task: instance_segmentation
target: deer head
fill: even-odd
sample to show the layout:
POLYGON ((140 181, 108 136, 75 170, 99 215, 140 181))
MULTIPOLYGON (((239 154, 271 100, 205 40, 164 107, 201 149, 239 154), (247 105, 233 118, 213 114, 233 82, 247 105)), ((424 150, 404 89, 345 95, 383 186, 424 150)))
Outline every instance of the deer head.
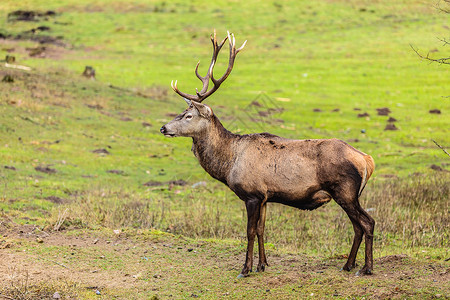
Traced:
POLYGON ((162 127, 159 131, 167 137, 178 137, 176 136, 192 137, 196 136, 209 127, 210 120, 213 115, 213 113, 210 107, 201 103, 187 100, 189 106, 184 112, 180 114, 171 121, 162 127))
POLYGON ((200 62, 196 63, 195 74, 203 84, 201 91, 196 90, 195 95, 184 93, 179 90, 177 86, 177 81, 171 83, 173 90, 182 97, 188 103, 188 108, 182 113, 165 125, 161 127, 160 132, 166 136, 170 137, 183 136, 192 137, 206 130, 211 120, 213 113, 210 107, 200 103, 215 92, 225 80, 231 72, 233 67, 236 56, 244 47, 247 41, 244 42, 240 48, 236 49, 234 35, 227 32, 227 36, 218 44, 215 29, 214 34, 210 36, 213 46, 213 53, 210 65, 207 74, 203 77, 198 73, 198 69, 200 62), (213 71, 219 52, 226 41, 228 39, 230 49, 229 62, 228 67, 223 76, 218 79, 214 77, 213 71), (210 79, 214 86, 209 91, 208 89, 210 79))

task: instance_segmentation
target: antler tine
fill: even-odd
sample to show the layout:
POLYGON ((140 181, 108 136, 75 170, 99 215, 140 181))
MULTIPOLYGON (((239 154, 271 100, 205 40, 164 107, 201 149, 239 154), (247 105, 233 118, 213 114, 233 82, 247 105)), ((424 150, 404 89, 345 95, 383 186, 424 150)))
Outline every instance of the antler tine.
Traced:
POLYGON ((245 40, 241 47, 240 46, 237 50, 236 48, 236 54, 242 50, 245 46, 247 42, 247 40, 245 40))
MULTIPOLYGON (((198 94, 196 95, 202 94, 202 95, 206 93, 208 89, 209 85, 209 81, 212 77, 213 75, 213 71, 219 52, 224 44, 228 37, 224 38, 219 45, 217 42, 216 30, 214 28, 214 32, 211 36, 211 41, 213 45, 213 52, 210 65, 207 74, 203 77, 202 77, 198 75, 197 76, 203 83, 203 87, 201 91, 196 93, 198 94)), ((205 97, 204 98, 200 97, 199 102, 203 101, 205 97)))
POLYGON ((227 35, 218 45, 216 33, 216 29, 211 36, 211 41, 213 45, 213 52, 210 65, 208 69, 207 74, 203 77, 198 73, 198 69, 200 62, 198 62, 195 68, 195 73, 197 77, 203 84, 201 91, 196 90, 196 94, 194 95, 187 94, 180 91, 177 86, 177 80, 175 83, 171 82, 172 89, 178 94, 183 97, 193 101, 200 102, 204 100, 217 90, 223 82, 228 76, 231 73, 237 53, 243 49, 247 41, 244 42, 240 48, 236 49, 235 46, 235 38, 233 34, 227 31, 227 35), (217 80, 214 78, 213 71, 219 52, 225 43, 228 38, 230 49, 229 62, 228 67, 224 75, 217 80), (213 82, 214 86, 208 92, 209 80, 213 82))
POLYGON ((216 80, 212 74, 211 79, 212 80, 215 86, 212 90, 211 95, 220 85, 228 76, 231 72, 234 65, 234 61, 237 53, 236 51, 234 34, 233 34, 228 31, 227 32, 227 37, 229 41, 230 49, 229 60, 229 64, 227 69, 225 73, 220 79, 216 80))
POLYGON ((200 62, 201 61, 199 61, 196 66, 195 71, 196 76, 202 81, 203 77, 198 73, 198 69, 200 62))
POLYGON ((172 79, 171 84, 171 86, 174 91, 181 96, 181 97, 186 98, 193 101, 197 101, 197 97, 192 95, 187 94, 180 91, 177 86, 177 80, 175 80, 175 84, 172 79))

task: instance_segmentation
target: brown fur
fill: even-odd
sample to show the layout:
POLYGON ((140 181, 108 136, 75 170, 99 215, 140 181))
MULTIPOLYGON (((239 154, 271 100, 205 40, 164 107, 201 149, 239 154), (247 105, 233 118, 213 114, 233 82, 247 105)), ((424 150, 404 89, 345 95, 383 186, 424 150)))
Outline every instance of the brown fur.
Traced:
POLYGON ((246 205, 248 216, 247 232, 248 238, 248 246, 246 260, 241 275, 246 277, 251 270, 253 262, 253 245, 256 234, 258 238, 259 256, 258 271, 264 271, 267 262, 264 249, 264 230, 266 202, 276 202, 302 209, 313 210, 333 199, 345 210, 352 222, 355 232, 354 242, 348 260, 342 269, 349 270, 355 266, 356 255, 363 236, 366 236, 366 249, 365 264, 360 273, 371 274, 373 266, 372 250, 374 221, 359 205, 358 199, 363 189, 374 170, 374 162, 371 156, 359 151, 346 143, 338 139, 296 140, 287 139, 267 133, 244 135, 234 134, 225 129, 209 107, 197 102, 172 121, 161 128, 162 133, 169 136, 188 136, 193 138, 192 150, 202 166, 211 176, 227 185, 246 205), (188 114, 193 117, 187 119, 188 114))

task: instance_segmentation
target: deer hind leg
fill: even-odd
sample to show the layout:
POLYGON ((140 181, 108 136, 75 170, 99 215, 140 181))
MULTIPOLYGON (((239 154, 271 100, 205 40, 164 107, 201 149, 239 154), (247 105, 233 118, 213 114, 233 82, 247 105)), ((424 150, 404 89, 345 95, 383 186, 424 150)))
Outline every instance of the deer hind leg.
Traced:
POLYGON ((257 272, 263 272, 268 265, 265 253, 264 244, 264 233, 266 214, 266 202, 263 202, 260 209, 260 217, 258 222, 257 227, 256 233, 258 238, 259 258, 259 260, 257 268, 257 272))
POLYGON ((358 196, 352 197, 336 197, 336 202, 342 207, 349 217, 352 222, 355 233, 354 239, 347 263, 344 265, 343 269, 349 271, 355 266, 356 255, 363 236, 365 236, 365 265, 361 270, 357 272, 357 275, 367 275, 372 274, 373 266, 373 237, 375 222, 373 218, 361 207, 358 201, 358 196))
POLYGON ((358 271, 356 275, 368 275, 372 274, 373 266, 373 237, 375 222, 373 218, 363 209, 358 204, 358 208, 360 213, 360 217, 361 225, 363 229, 365 237, 365 264, 362 269, 358 271))
POLYGON ((362 241, 363 234, 363 230, 357 221, 353 219, 352 219, 349 214, 350 219, 352 222, 355 234, 352 247, 346 263, 342 268, 343 270, 348 271, 352 270, 356 265, 356 258, 359 247, 362 241))
POLYGON ((248 276, 248 273, 252 271, 253 259, 253 253, 255 236, 257 231, 257 224, 260 217, 260 213, 261 203, 258 199, 250 199, 245 201, 247 212, 248 221, 247 222, 247 237, 248 241, 247 248, 246 259, 243 268, 241 272, 237 277, 240 278, 248 276))

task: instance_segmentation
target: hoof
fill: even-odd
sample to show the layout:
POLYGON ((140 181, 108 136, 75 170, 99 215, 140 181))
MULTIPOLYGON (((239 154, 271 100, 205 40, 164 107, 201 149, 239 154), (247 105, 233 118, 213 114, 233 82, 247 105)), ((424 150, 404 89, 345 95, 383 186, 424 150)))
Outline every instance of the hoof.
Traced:
POLYGON ((369 268, 363 267, 365 268, 363 268, 360 270, 356 272, 355 276, 371 275, 372 275, 372 270, 369 268))
POLYGON ((265 270, 265 265, 260 265, 259 267, 258 265, 256 272, 264 272, 265 270))
POLYGON ((241 273, 241 275, 240 273, 237 277, 237 279, 248 277, 248 275, 245 275, 241 273))
POLYGON ((352 266, 345 265, 339 270, 342 271, 351 271, 355 266, 356 265, 352 266))

